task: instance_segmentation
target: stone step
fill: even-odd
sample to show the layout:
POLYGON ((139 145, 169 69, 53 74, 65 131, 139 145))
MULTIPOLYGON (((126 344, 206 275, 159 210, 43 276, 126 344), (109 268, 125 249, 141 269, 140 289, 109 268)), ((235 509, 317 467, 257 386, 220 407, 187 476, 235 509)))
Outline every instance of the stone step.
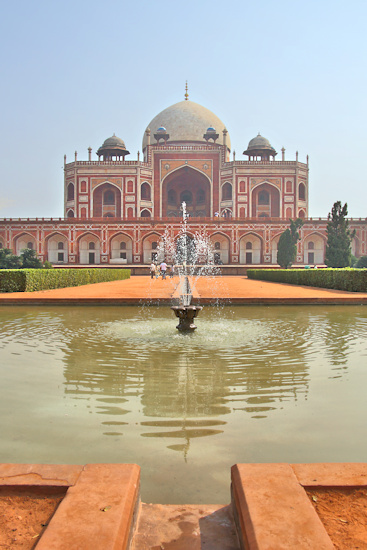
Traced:
POLYGON ((132 542, 131 550, 230 550, 239 550, 239 546, 231 506, 215 505, 172 505, 146 504, 142 503, 140 509, 138 523, 132 542))

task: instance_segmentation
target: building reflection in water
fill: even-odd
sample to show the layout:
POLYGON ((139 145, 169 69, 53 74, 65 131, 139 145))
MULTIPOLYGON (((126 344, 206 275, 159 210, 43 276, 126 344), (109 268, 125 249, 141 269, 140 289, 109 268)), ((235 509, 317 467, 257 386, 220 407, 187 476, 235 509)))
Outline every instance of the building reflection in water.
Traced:
POLYGON ((365 354, 364 341, 367 314, 363 308, 333 307, 328 308, 314 307, 240 307, 221 310, 204 308, 198 330, 194 335, 177 334, 174 320, 168 308, 149 308, 144 313, 138 308, 91 307, 67 308, 3 308, 0 313, 3 350, 13 344, 33 353, 33 349, 47 357, 52 371, 62 360, 64 380, 64 399, 78 400, 90 413, 99 415, 104 435, 122 436, 126 427, 134 429, 134 437, 161 439, 168 448, 182 453, 186 457, 192 441, 222 434, 235 414, 245 414, 252 422, 266 418, 289 403, 308 399, 311 368, 329 366, 331 377, 341 376, 349 369, 351 353, 365 354))
MULTIPOLYGON (((187 454, 192 439, 206 437, 222 433, 230 415, 236 411, 242 411, 257 419, 265 418, 286 401, 307 397, 309 378, 307 359, 308 322, 303 315, 286 323, 279 319, 275 309, 266 312, 265 319, 257 318, 243 319, 240 315, 227 319, 202 319, 195 337, 178 335, 174 331, 174 319, 151 318, 149 322, 154 326, 149 330, 141 319, 121 320, 120 315, 124 310, 117 312, 112 309, 114 316, 99 321, 98 325, 86 330, 81 340, 79 331, 68 343, 65 360, 65 393, 77 399, 83 398, 92 402, 96 413, 110 417, 111 429, 124 423, 116 418, 132 412, 131 401, 138 398, 140 406, 138 414, 142 437, 165 439, 168 448, 187 454), (203 334, 197 339, 200 330, 203 334)), ((116 436, 119 432, 117 428, 110 433, 116 436)))

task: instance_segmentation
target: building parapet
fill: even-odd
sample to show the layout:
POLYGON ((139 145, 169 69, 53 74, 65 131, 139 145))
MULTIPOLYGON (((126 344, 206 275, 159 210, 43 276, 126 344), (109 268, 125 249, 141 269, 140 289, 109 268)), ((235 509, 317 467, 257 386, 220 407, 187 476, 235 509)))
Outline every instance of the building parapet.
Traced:
MULTIPOLYGON (((169 224, 182 222, 181 218, 175 217, 150 218, 144 217, 139 217, 128 219, 119 217, 115 218, 109 217, 95 218, 63 218, 0 218, 0 223, 19 223, 32 222, 36 223, 45 222, 61 222, 71 224, 79 223, 88 224, 98 223, 109 224, 121 223, 134 224, 138 223, 160 224, 169 223, 169 224)), ((262 217, 254 218, 243 218, 231 217, 227 218, 221 217, 192 217, 187 220, 189 224, 218 223, 259 223, 263 224, 274 223, 289 223, 289 218, 266 218, 262 217)), ((303 220, 304 224, 318 222, 328 223, 328 218, 318 218, 312 217, 303 220)), ((348 218, 348 223, 356 223, 358 222, 367 223, 367 218, 348 218)))
POLYGON ((65 164, 65 169, 67 168, 69 169, 75 166, 94 166, 92 167, 101 166, 117 166, 121 167, 130 166, 150 168, 150 164, 145 162, 139 161, 74 161, 69 163, 65 164))

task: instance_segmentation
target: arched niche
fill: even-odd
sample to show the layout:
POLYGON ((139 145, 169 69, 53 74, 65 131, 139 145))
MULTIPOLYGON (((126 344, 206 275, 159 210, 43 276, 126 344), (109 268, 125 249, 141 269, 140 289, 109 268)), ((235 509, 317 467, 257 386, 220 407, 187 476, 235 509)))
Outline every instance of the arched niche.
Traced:
POLYGON ((99 238, 95 235, 91 233, 86 233, 79 238, 78 242, 79 254, 79 258, 80 264, 92 264, 100 264, 100 242, 99 238))
POLYGON ((125 264, 123 263, 131 264, 132 262, 133 243, 131 238, 124 234, 117 234, 111 239, 110 244, 110 263, 117 263, 125 264))
POLYGON ((47 258, 49 262, 57 264, 68 263, 68 241, 66 237, 58 233, 54 233, 46 239, 47 247, 47 258))
POLYGON ((251 197, 252 205, 251 217, 255 218, 266 217, 275 218, 280 217, 280 192, 278 188, 266 182, 264 182, 253 189, 251 197))
POLYGON ((35 237, 32 235, 27 233, 23 233, 22 235, 16 237, 15 240, 15 250, 16 250, 15 254, 20 257, 21 251, 27 249, 31 249, 37 251, 37 245, 35 237))
POLYGON ((143 182, 141 185, 141 200, 151 201, 151 187, 148 182, 143 182))
POLYGON ((209 237, 214 249, 214 259, 215 263, 229 264, 230 242, 228 237, 220 233, 216 233, 209 237))
POLYGON ((240 264, 249 265, 256 264, 260 264, 262 261, 262 241, 260 237, 252 233, 249 233, 241 237, 240 242, 240 264))
POLYGON ((93 217, 97 218, 110 217, 121 217, 121 192, 119 188, 110 183, 106 182, 95 188, 93 192, 93 217))
POLYGON ((164 180, 162 186, 162 191, 163 217, 181 216, 181 205, 182 201, 186 202, 187 211, 191 217, 210 217, 210 207, 211 187, 209 179, 202 173, 188 166, 184 166, 169 174, 164 180))
POLYGON ((67 186, 67 201, 73 201, 75 197, 75 190, 74 185, 71 181, 67 186))
POLYGON ((157 259, 158 250, 159 248, 159 244, 161 240, 161 235, 153 233, 145 237, 143 241, 143 264, 149 264, 157 259))
POLYGON ((326 246, 326 242, 325 238, 321 235, 317 233, 311 233, 310 235, 306 236, 303 242, 304 264, 311 265, 320 265, 324 264, 325 252, 326 246))

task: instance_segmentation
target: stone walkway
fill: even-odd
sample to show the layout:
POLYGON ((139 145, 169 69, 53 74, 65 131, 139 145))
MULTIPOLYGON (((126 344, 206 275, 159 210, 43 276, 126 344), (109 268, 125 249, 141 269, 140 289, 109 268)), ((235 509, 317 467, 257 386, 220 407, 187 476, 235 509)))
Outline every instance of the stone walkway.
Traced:
MULTIPOLYGON (((194 298, 203 304, 210 303, 217 299, 234 304, 367 304, 367 293, 356 293, 285 284, 251 280, 244 276, 225 276, 213 278, 200 278, 195 287, 194 298)), ((164 280, 160 278, 151 280, 149 276, 134 276, 129 279, 68 288, 32 292, 16 293, 0 293, 0 305, 21 304, 121 304, 131 305, 139 304, 143 301, 154 303, 170 303, 179 281, 177 277, 164 280)))

